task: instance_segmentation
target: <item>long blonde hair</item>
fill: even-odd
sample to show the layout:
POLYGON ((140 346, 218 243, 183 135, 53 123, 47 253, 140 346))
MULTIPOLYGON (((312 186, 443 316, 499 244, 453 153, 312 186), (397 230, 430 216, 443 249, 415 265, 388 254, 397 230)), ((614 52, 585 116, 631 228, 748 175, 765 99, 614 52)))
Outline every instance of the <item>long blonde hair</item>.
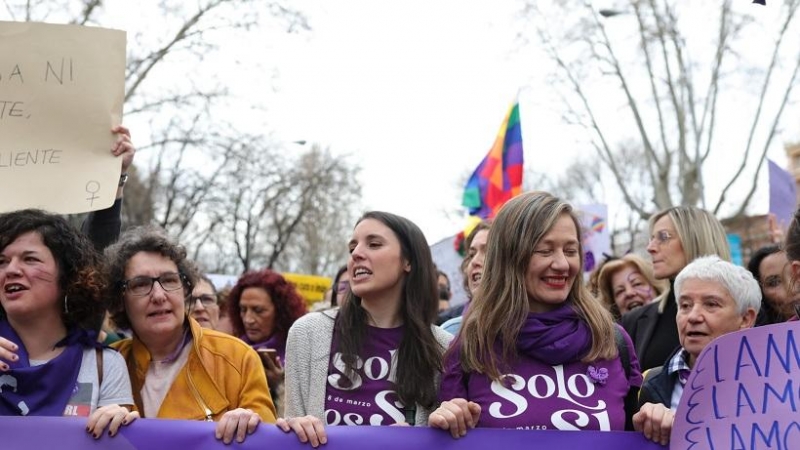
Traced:
MULTIPOLYGON (((664 216, 669 216, 675 228, 681 243, 687 265, 699 257, 711 255, 719 256, 722 260, 730 262, 731 258, 730 248, 724 228, 717 218, 710 212, 703 209, 691 206, 675 206, 662 211, 652 216, 649 221, 649 225, 651 236, 656 222, 664 216)), ((667 287, 661 295, 654 301, 659 303, 659 312, 664 313, 671 289, 667 287)))
POLYGON ((501 379, 501 371, 508 367, 508 363, 516 354, 516 340, 530 310, 525 279, 535 246, 563 215, 568 215, 576 225, 581 267, 566 300, 589 325, 592 337, 592 347, 583 360, 611 359, 617 356, 613 317, 592 296, 582 281, 583 251, 581 240, 580 223, 571 205, 546 192, 528 192, 513 198, 501 208, 490 229, 487 242, 487 251, 481 283, 474 296, 458 338, 461 343, 461 364, 465 372, 483 373, 495 380, 501 379), (502 351, 498 358, 494 351, 494 343, 499 340, 502 346, 502 351))

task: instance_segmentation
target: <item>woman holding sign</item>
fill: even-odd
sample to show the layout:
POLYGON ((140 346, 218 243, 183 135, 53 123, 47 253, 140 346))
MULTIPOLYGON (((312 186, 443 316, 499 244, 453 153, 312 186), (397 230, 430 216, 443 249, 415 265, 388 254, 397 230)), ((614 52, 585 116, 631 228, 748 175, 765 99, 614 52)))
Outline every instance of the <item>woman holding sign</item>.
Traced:
POLYGON ((583 253, 579 219, 570 205, 546 192, 529 192, 514 197, 501 208, 489 232, 482 278, 456 340, 447 353, 439 398, 444 402, 430 416, 428 425, 450 431, 453 437, 462 437, 470 428, 479 427, 543 430, 631 430, 630 418, 636 409, 636 396, 641 378, 630 338, 615 324, 611 315, 589 292, 582 281, 583 253))
POLYGON ((389 213, 373 211, 365 214, 358 221, 349 244, 350 255, 347 266, 350 279, 350 289, 340 308, 306 315, 297 321, 289 332, 286 357, 286 419, 278 419, 278 425, 285 431, 293 430, 302 442, 310 442, 315 447, 327 440, 323 425, 426 425, 429 411, 435 406, 443 353, 452 336, 433 325, 438 309, 438 289, 435 269, 428 244, 421 230, 409 220, 389 213))
POLYGON ((669 440, 674 415, 690 373, 703 349, 716 338, 731 332, 753 327, 761 304, 761 294, 758 283, 748 270, 714 256, 700 257, 685 267, 675 279, 674 287, 678 310, 676 320, 681 347, 673 353, 664 365, 646 372, 639 399, 640 410, 634 417, 635 429, 643 432, 647 438, 666 445, 669 440))
POLYGON ((89 241, 60 216, 36 210, 23 210, 0 215, 0 415, 77 416, 88 417, 87 432, 99 439, 106 428, 113 437, 121 425, 128 425, 139 416, 136 412, 130 412, 126 406, 133 404, 130 383, 123 359, 117 352, 102 348, 97 341, 97 331, 104 316, 103 291, 105 283, 99 256, 89 241))

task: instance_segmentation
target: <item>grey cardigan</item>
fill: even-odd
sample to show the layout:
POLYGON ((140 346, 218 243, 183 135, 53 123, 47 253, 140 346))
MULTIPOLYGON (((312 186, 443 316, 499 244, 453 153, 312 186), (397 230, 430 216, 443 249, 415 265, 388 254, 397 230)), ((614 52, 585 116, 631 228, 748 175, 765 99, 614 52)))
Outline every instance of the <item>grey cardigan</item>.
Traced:
MULTIPOLYGON (((331 346, 335 319, 339 309, 306 314, 294 323, 289 332, 286 347, 285 370, 285 418, 310 415, 324 420, 324 412, 326 385, 329 367, 331 346)), ((446 350, 453 336, 436 326, 432 326, 434 336, 442 347, 442 353, 446 350)), ((427 426, 427 420, 431 410, 417 405, 415 421, 415 426, 427 426)), ((437 388, 440 381, 440 374, 436 378, 437 388)))

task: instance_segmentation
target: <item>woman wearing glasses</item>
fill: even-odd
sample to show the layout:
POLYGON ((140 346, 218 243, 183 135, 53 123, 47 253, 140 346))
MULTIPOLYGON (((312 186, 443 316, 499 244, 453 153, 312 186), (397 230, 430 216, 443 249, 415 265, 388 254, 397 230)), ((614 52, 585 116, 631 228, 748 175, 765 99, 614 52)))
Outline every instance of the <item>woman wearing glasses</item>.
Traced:
POLYGON ((679 345, 676 321, 677 305, 672 286, 677 275, 688 264, 700 256, 715 255, 729 262, 731 258, 730 251, 725 231, 720 222, 709 212, 695 207, 687 206, 676 206, 660 212, 650 218, 650 239, 647 250, 652 259, 654 277, 659 280, 669 280, 670 287, 650 304, 634 310, 622 317, 622 325, 632 338, 642 370, 661 366, 679 345))
POLYGON ((104 315, 101 261, 92 244, 62 217, 37 210, 23 210, 0 215, 0 416, 61 416, 88 417, 86 431, 98 439, 107 427, 110 435, 116 434, 120 426, 128 424, 139 416, 125 407, 133 404, 130 384, 124 362, 118 353, 101 347, 97 341, 97 332, 104 315))
POLYGON ((189 304, 189 310, 192 318, 196 320, 201 327, 216 330, 218 330, 220 315, 220 310, 217 293, 212 281, 204 275, 198 275, 198 280, 192 291, 189 304))
POLYGON ((234 337, 201 327, 196 321, 188 317, 186 304, 197 277, 194 267, 186 258, 185 249, 169 240, 162 229, 141 227, 126 232, 117 243, 106 250, 110 282, 112 318, 118 325, 132 330, 133 338, 114 344, 125 358, 131 380, 135 404, 142 417, 216 421, 215 437, 229 444, 234 438, 240 443, 262 422, 275 422, 275 410, 261 363, 257 354, 247 345, 234 337))

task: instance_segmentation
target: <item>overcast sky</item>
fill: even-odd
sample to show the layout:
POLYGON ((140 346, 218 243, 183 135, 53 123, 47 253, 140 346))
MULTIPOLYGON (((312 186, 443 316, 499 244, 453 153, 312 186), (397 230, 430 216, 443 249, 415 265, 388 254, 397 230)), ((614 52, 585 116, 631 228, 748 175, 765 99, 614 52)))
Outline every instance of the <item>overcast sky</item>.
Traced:
MULTIPOLYGON (((305 39, 296 39, 277 50, 280 58, 277 101, 271 108, 277 134, 288 141, 301 139, 329 145, 336 151, 350 153, 363 168, 364 208, 381 209, 404 215, 420 225, 431 243, 456 233, 464 224, 463 211, 460 207, 461 181, 480 162, 492 144, 506 110, 521 88, 521 108, 526 164, 544 172, 560 173, 565 165, 589 149, 575 137, 576 130, 563 126, 552 90, 543 80, 552 68, 532 46, 521 46, 517 39, 519 2, 511 0, 494 2, 457 0, 386 2, 339 0, 308 4, 313 31, 305 39)), ((785 161, 782 143, 800 136, 800 122, 796 108, 788 110, 783 133, 768 154, 782 165, 785 161)), ((733 139, 741 139, 734 133, 748 128, 736 122, 752 114, 748 109, 726 123, 736 125, 721 129, 733 139)), ((765 193, 760 193, 752 210, 766 213, 765 193)), ((634 19, 621 17, 619 38, 624 40, 625 22, 634 19)), ((709 174, 708 182, 723 181, 718 172, 709 174)), ((721 151, 720 162, 737 158, 721 151)), ((707 22, 700 16, 696 22, 701 28, 707 22)), ((753 41, 752 48, 758 51, 760 43, 753 41)))
MULTIPOLYGON (((224 80, 227 87, 248 99, 261 99, 267 111, 252 118, 246 109, 233 111, 241 124, 251 119, 269 129, 277 139, 287 142, 287 151, 292 151, 292 141, 302 140, 330 147, 335 152, 349 155, 362 167, 363 209, 381 209, 408 217, 422 228, 431 244, 456 233, 465 225, 465 212, 460 203, 464 180, 488 152, 509 105, 519 93, 526 166, 557 176, 571 161, 593 152, 576 130, 563 124, 557 94, 544 80, 553 68, 534 45, 522 45, 519 40, 521 2, 514 0, 407 0, 400 2, 365 0, 298 0, 292 4, 307 13, 312 31, 290 36, 273 29, 245 43, 235 37, 223 44, 222 57, 229 61, 205 61, 203 70, 224 80), (249 69, 225 72, 245 60, 249 69)), ((733 96, 721 99, 726 116, 718 134, 723 149, 711 164, 725 164, 738 159, 752 109, 733 96)), ((108 3, 107 26, 129 30, 129 41, 135 31, 159 28, 150 18, 157 4, 118 1, 108 3)), ((795 104, 784 115, 784 124, 768 156, 785 165, 783 142, 800 140, 800 115, 795 104)), ((625 15, 614 18, 609 27, 612 39, 624 44, 635 31, 635 19, 625 15)), ((750 38, 748 50, 756 57, 768 57, 762 40, 770 34, 765 32, 750 38)), ((737 0, 737 7, 750 7, 757 22, 766 20, 770 10, 737 0)), ((621 106, 609 104, 605 119, 630 116, 621 106)), ((766 213, 766 196, 763 188, 750 212, 766 213)), ((723 178, 717 170, 706 174, 708 184, 721 183, 723 178)), ((708 29, 702 14, 691 15, 698 29, 708 29)), ((613 1, 594 1, 597 8, 613 6, 613 1)), ((615 207, 613 198, 607 200, 612 217, 615 207)))

